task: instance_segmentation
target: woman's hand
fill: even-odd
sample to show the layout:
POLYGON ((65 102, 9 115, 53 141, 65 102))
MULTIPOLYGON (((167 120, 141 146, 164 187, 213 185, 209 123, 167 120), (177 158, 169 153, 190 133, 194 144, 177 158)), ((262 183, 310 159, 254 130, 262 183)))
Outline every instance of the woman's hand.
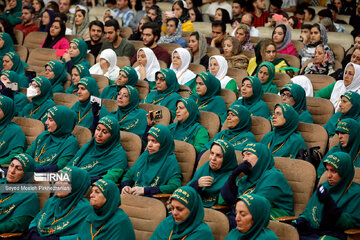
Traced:
POLYGON ((150 113, 147 114, 147 122, 148 126, 154 126, 155 125, 155 121, 150 119, 150 114, 151 114, 155 111, 152 110, 148 112, 150 113))
POLYGON ((132 193, 130 194, 134 195, 143 196, 144 194, 144 187, 133 187, 131 190, 132 193))
POLYGON ((69 62, 71 59, 71 58, 68 52, 65 52, 63 55, 63 60, 64 58, 65 62, 69 62))
POLYGON ((139 64, 139 69, 138 70, 140 74, 140 79, 143 80, 146 78, 146 70, 144 66, 140 65, 139 64))
POLYGON ((212 186, 212 185, 214 178, 210 176, 205 176, 198 179, 198 186, 201 187, 208 187, 212 186))
POLYGON ((133 189, 129 186, 125 186, 122 190, 121 194, 131 194, 131 189, 133 189))

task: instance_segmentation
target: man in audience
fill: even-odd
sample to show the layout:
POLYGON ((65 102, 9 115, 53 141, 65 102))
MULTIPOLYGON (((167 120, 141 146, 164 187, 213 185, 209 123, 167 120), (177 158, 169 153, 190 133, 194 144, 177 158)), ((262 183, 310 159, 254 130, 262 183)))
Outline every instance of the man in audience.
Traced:
POLYGON ((240 1, 241 0, 234 0, 232 4, 232 17, 233 21, 237 18, 241 18, 243 15, 244 14, 242 8, 240 1))
POLYGON ((337 20, 338 14, 338 8, 333 4, 328 4, 327 7, 331 12, 333 17, 333 19, 332 17, 334 23, 343 24, 347 24, 344 20, 338 19, 337 20))
POLYGON ((110 10, 115 10, 117 7, 117 1, 115 0, 106 0, 105 3, 106 7, 112 9, 110 10))
POLYGON ((265 11, 266 7, 265 0, 252 0, 253 12, 250 13, 254 16, 254 20, 253 25, 255 27, 263 27, 265 24, 269 15, 269 13, 265 11))
POLYGON ((156 4, 156 0, 145 0, 143 9, 136 12, 136 15, 132 20, 129 25, 130 28, 136 29, 139 25, 141 19, 145 16, 147 12, 150 7, 156 4))
POLYGON ((310 22, 314 19, 315 15, 316 14, 314 9, 310 7, 306 8, 304 10, 305 15, 304 20, 304 21, 309 22, 310 22))
POLYGON ((283 0, 282 6, 281 7, 282 11, 287 12, 295 12, 296 10, 296 0, 283 0))
POLYGON ((122 21, 122 26, 129 26, 130 23, 134 17, 134 14, 127 4, 129 4, 128 0, 117 0, 117 2, 118 8, 114 9, 115 14, 116 12, 117 17, 121 19, 122 21))
POLYGON ((301 8, 297 9, 294 13, 294 16, 298 18, 301 25, 304 24, 305 14, 304 10, 301 8))
POLYGON ((273 13, 276 14, 280 14, 286 17, 287 19, 288 15, 286 12, 282 11, 281 7, 283 3, 283 0, 270 0, 269 11, 268 9, 269 14, 273 13))
POLYGON ((21 19, 22 17, 22 23, 15 26, 14 30, 19 30, 23 32, 25 37, 31 32, 38 31, 38 27, 34 22, 34 13, 35 11, 33 7, 31 6, 25 5, 22 9, 22 14, 21 19))
POLYGON ((219 49, 222 54, 223 52, 222 42, 226 34, 226 25, 224 22, 220 21, 215 21, 213 22, 212 23, 212 34, 211 38, 206 38, 208 45, 215 47, 219 49))
POLYGON ((135 54, 135 49, 132 43, 126 39, 122 38, 120 35, 120 27, 118 21, 114 19, 109 19, 111 20, 106 21, 104 29, 106 39, 102 44, 102 46, 100 50, 100 54, 104 49, 110 49, 114 50, 117 56, 126 56, 131 57, 135 54))
POLYGON ((309 43, 310 43, 310 33, 312 25, 308 24, 305 24, 301 26, 301 31, 300 38, 303 44, 305 45, 309 43))
MULTIPOLYGON (((147 22, 149 23, 145 23, 142 27, 142 31, 143 44, 147 47, 151 49, 152 49, 158 60, 160 60, 164 61, 167 65, 168 66, 170 66, 171 62, 171 57, 167 50, 166 49, 162 47, 157 45, 157 41, 159 40, 161 32, 160 26, 154 22, 147 22)), ((135 53, 133 57, 131 59, 131 64, 134 64, 137 60, 137 53, 135 53)))
POLYGON ((328 18, 332 20, 332 22, 336 29, 336 32, 345 32, 345 28, 339 24, 335 23, 333 20, 333 16, 330 10, 328 9, 323 9, 318 12, 319 20, 319 24, 322 19, 327 17, 328 18))
POLYGON ((94 55, 95 58, 95 60, 98 55, 102 46, 102 38, 104 34, 104 26, 102 22, 98 20, 93 20, 95 21, 90 22, 89 26, 89 30, 90 40, 88 41, 86 41, 88 48, 89 51, 90 49, 90 53, 94 55))
POLYGON ((211 3, 205 13, 209 15, 210 17, 214 17, 217 9, 220 8, 222 8, 228 11, 231 19, 232 17, 232 7, 229 2, 228 2, 225 0, 216 0, 216 1, 211 3))
POLYGON ((69 10, 70 10, 71 4, 71 0, 59 0, 59 12, 62 13, 66 14, 68 18, 67 18, 68 23, 73 23, 74 14, 71 14, 69 10))
POLYGON ((254 16, 252 14, 248 13, 246 13, 246 15, 245 13, 241 19, 241 23, 244 24, 248 25, 250 29, 250 36, 253 37, 259 37, 259 31, 253 26, 254 20, 254 16))

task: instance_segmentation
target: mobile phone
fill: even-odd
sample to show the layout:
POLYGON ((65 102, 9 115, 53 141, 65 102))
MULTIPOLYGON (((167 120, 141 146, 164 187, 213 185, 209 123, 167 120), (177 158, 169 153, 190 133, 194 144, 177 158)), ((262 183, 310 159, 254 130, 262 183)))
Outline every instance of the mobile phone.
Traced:
POLYGON ((158 111, 151 112, 150 115, 150 120, 152 121, 156 120, 161 119, 163 118, 162 114, 162 110, 158 110, 158 111))
POLYGON ((30 83, 32 79, 36 77, 37 74, 36 71, 32 71, 28 70, 29 71, 25 71, 25 76, 28 77, 29 81, 30 83))
POLYGON ((279 14, 274 14, 273 16, 276 22, 277 21, 282 21, 283 19, 283 15, 279 14))
POLYGON ((91 96, 90 98, 90 102, 91 104, 95 103, 95 102, 99 104, 100 108, 102 106, 102 102, 101 98, 95 96, 91 96))
POLYGON ((56 56, 64 57, 62 56, 69 50, 65 49, 56 49, 56 56))
POLYGON ((12 90, 13 91, 18 91, 18 83, 14 82, 7 83, 7 87, 6 85, 7 88, 12 90))
POLYGON ((172 11, 165 11, 165 16, 167 16, 169 18, 174 18, 175 16, 174 12, 172 11))

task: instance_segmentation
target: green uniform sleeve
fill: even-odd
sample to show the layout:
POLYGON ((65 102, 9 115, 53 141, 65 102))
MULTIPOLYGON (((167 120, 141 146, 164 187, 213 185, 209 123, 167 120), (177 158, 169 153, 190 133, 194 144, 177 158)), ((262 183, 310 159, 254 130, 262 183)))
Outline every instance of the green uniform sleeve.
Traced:
POLYGON ((172 176, 169 180, 166 185, 159 186, 160 191, 163 193, 170 193, 170 194, 174 192, 175 190, 181 186, 181 177, 183 177, 179 174, 175 174, 177 175, 172 176))
POLYGON ((71 159, 73 159, 74 156, 65 156, 67 157, 62 157, 58 159, 57 165, 59 170, 60 170, 66 166, 71 159))
POLYGON ((111 180, 116 183, 118 183, 118 182, 123 175, 125 171, 124 169, 120 168, 114 168, 116 169, 112 169, 108 171, 107 172, 104 176, 103 174, 103 178, 111 180))
POLYGON ((36 147, 36 140, 34 140, 31 145, 30 145, 26 151, 26 153, 33 157, 34 158, 36 147))
POLYGON ((61 236, 58 238, 61 240, 77 240, 78 238, 78 234, 74 234, 76 235, 61 236))
POLYGON ((129 169, 125 174, 122 180, 122 182, 129 181, 133 181, 134 177, 133 173, 131 169, 129 169))
POLYGON ((11 14, 7 14, 6 11, 4 11, 1 17, 7 19, 13 27, 18 24, 20 24, 22 20, 21 17, 21 12, 17 13, 13 15, 11 14))
POLYGON ((198 129, 191 142, 191 143, 195 148, 197 153, 199 153, 207 142, 209 142, 209 135, 205 127, 202 127, 198 129))
POLYGON ((236 82, 234 79, 233 79, 231 79, 227 84, 225 88, 226 89, 232 90, 236 95, 238 91, 237 87, 236 82))
POLYGON ((323 98, 328 99, 330 99, 333 89, 336 83, 335 81, 334 83, 333 83, 326 87, 319 90, 315 93, 315 97, 323 98))
POLYGON ((348 229, 351 229, 356 227, 356 222, 350 215, 346 213, 342 213, 340 217, 337 221, 335 225, 336 228, 344 231, 348 229))
POLYGON ((0 234, 5 233, 17 233, 24 232, 28 227, 33 218, 29 216, 21 216, 16 218, 8 220, 9 221, 4 221, 0 223, 0 234))
POLYGON ((10 164, 13 157, 14 157, 18 154, 23 153, 23 149, 22 147, 18 147, 14 149, 9 153, 9 155, 8 156, 1 158, 0 159, 0 165, 3 165, 10 164))

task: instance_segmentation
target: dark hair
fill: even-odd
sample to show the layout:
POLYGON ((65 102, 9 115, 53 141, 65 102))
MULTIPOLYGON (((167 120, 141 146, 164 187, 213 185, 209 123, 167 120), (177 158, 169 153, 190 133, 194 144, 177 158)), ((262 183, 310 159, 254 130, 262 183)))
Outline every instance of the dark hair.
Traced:
POLYGON ((77 12, 81 12, 81 13, 85 18, 86 14, 86 11, 83 9, 79 9, 74 12, 76 13, 77 12))
POLYGON ((332 21, 333 19, 333 17, 331 11, 328 9, 323 9, 318 12, 318 16, 320 16, 324 18, 327 17, 331 19, 332 21))
POLYGON ((58 11, 59 13, 59 7, 58 3, 54 1, 49 1, 51 2, 48 2, 46 10, 47 9, 51 8, 49 9, 52 10, 57 13, 58 11))
POLYGON ((281 29, 282 27, 284 37, 284 39, 287 31, 287 30, 286 26, 284 24, 280 24, 280 25, 275 26, 273 31, 272 34, 272 40, 275 32, 275 29, 280 27, 281 29))
POLYGON ((152 22, 155 22, 161 26, 162 26, 162 11, 158 5, 155 5, 151 6, 148 10, 148 11, 151 10, 155 10, 157 15, 156 19, 152 22))
POLYGON ((283 0, 270 0, 270 4, 276 7, 280 10, 283 3, 283 0))
POLYGON ((219 27, 219 25, 222 29, 223 34, 225 31, 226 33, 226 26, 225 22, 221 21, 215 21, 213 22, 212 23, 212 28, 215 27, 219 27))
POLYGON ((53 38, 50 34, 50 28, 49 30, 46 38, 42 47, 43 48, 52 48, 61 38, 65 37, 65 33, 66 29, 65 23, 62 21, 56 20, 51 24, 53 25, 55 23, 59 23, 61 29, 59 34, 53 40, 53 38))
MULTIPOLYGON (((135 10, 138 11, 142 10, 143 6, 142 8, 142 4, 141 0, 136 0, 135 6, 135 10)), ((132 5, 130 0, 129 3, 130 4, 128 4, 130 9, 132 9, 132 5)))
POLYGON ((146 22, 148 23, 144 23, 141 29, 143 30, 148 28, 152 29, 152 33, 153 35, 158 37, 157 40, 161 39, 160 38, 161 32, 160 26, 157 23, 153 22, 146 22))
POLYGON ((182 23, 183 23, 189 20, 189 15, 187 7, 186 9, 182 0, 177 0, 179 1, 174 2, 172 6, 172 11, 174 11, 174 5, 178 5, 182 10, 182 14, 179 19, 181 22, 182 23))
POLYGON ((0 22, 3 26, 4 28, 4 32, 8 33, 11 37, 13 41, 14 44, 17 44, 17 40, 15 36, 13 27, 8 20, 4 18, 0 18, 0 22))
POLYGON ((193 8, 189 9, 189 11, 192 9, 195 13, 196 18, 195 21, 196 22, 202 22, 203 20, 202 15, 198 8, 197 7, 193 7, 193 8))
POLYGON ((62 22, 63 21, 65 23, 66 23, 68 18, 66 14, 64 13, 59 13, 61 12, 55 14, 55 18, 60 18, 62 22))
POLYGON ((195 36, 198 41, 199 41, 200 36, 198 32, 196 31, 197 32, 193 32, 190 34, 190 38, 192 36, 195 36))
POLYGON ((289 20, 292 19, 294 23, 293 28, 294 29, 298 29, 298 26, 300 23, 299 19, 295 16, 291 16, 290 15, 289 20))
POLYGON ((304 9, 307 10, 310 15, 312 15, 311 19, 309 20, 313 20, 316 14, 314 9, 309 7, 309 8, 304 9))
POLYGON ((105 4, 109 4, 116 5, 117 3, 117 1, 115 0, 106 0, 105 3, 105 4))
MULTIPOLYGON (((40 12, 45 6, 44 1, 42 0, 37 0, 40 4, 41 7, 40 12)), ((35 0, 32 0, 31 3, 31 5, 34 1, 35 0)))
POLYGON ((303 24, 301 27, 301 29, 306 29, 311 30, 312 26, 311 24, 303 24))
POLYGON ((302 8, 297 8, 295 12, 294 13, 294 17, 296 14, 305 15, 304 9, 302 8))
POLYGON ((219 7, 216 11, 220 10, 222 13, 222 17, 221 21, 225 23, 226 24, 231 22, 230 14, 229 13, 226 9, 220 8, 219 7))
POLYGON ((327 9, 335 11, 335 13, 338 13, 338 8, 333 4, 327 4, 327 9))
POLYGON ((26 5, 25 6, 24 5, 22 9, 25 9, 29 11, 31 13, 29 14, 34 14, 35 12, 35 10, 32 6, 26 5))
POLYGON ((39 31, 44 32, 48 32, 51 26, 55 19, 55 12, 51 10, 47 9, 41 13, 41 19, 44 13, 48 13, 49 17, 49 23, 48 25, 44 25, 42 22, 42 20, 40 20, 39 29, 39 31))
POLYGON ((179 24, 179 19, 178 19, 174 17, 175 18, 172 18, 168 19, 168 23, 169 21, 173 21, 175 23, 175 27, 177 28, 179 24))
POLYGON ((120 30, 121 30, 120 27, 120 26, 117 20, 113 19, 109 19, 111 20, 106 21, 104 26, 107 27, 114 27, 114 29, 115 31, 120 30))
POLYGON ((89 23, 89 29, 91 29, 91 27, 95 25, 96 26, 97 26, 101 28, 102 32, 104 32, 104 25, 101 21, 97 20, 93 20, 93 21, 89 23))

